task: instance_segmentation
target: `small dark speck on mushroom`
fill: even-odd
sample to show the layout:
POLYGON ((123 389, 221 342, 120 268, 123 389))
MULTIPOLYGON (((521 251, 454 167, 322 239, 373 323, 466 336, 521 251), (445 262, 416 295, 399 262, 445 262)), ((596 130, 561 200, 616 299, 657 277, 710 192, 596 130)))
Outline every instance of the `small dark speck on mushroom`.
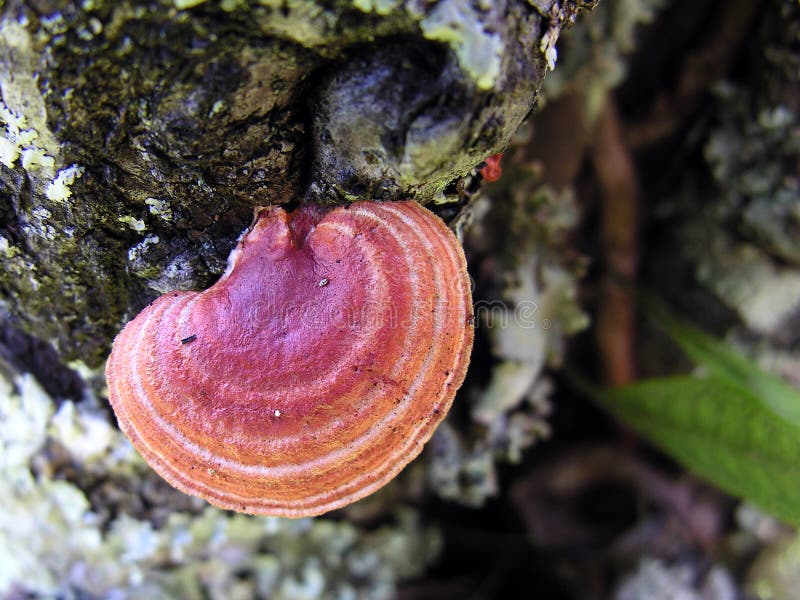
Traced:
POLYGON ((196 340, 197 338, 197 334, 193 334, 189 336, 181 339, 181 344, 187 344, 192 342, 196 340))

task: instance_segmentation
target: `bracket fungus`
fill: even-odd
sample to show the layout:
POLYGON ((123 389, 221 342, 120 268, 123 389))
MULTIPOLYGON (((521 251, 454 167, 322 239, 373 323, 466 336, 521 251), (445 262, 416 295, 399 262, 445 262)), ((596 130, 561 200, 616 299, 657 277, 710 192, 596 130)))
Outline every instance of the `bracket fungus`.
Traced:
POLYGON ((378 490, 417 455, 447 412, 466 372, 473 339, 471 292, 463 251, 455 236, 438 217, 416 203, 408 202, 363 202, 331 209, 306 205, 290 213, 279 207, 265 208, 231 254, 227 271, 216 284, 204 292, 173 292, 160 297, 126 325, 116 338, 107 366, 109 397, 122 429, 150 465, 174 487, 224 508, 250 513, 297 517, 316 515, 341 507, 378 490))

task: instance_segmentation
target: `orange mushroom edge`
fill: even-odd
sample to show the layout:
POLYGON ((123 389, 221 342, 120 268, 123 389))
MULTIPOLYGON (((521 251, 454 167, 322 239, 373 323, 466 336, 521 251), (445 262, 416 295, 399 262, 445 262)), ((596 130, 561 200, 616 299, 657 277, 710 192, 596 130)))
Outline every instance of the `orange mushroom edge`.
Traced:
POLYGON ((463 250, 455 236, 436 215, 414 202, 362 202, 330 209, 305 205, 288 214, 281 206, 262 209, 229 258, 228 268, 218 282, 203 292, 175 292, 162 295, 125 326, 116 338, 106 368, 110 400, 122 430, 155 471, 180 491, 201 497, 220 507, 248 513, 295 517, 319 515, 358 500, 386 484, 414 459, 447 413, 466 372, 474 334, 470 284, 463 250))

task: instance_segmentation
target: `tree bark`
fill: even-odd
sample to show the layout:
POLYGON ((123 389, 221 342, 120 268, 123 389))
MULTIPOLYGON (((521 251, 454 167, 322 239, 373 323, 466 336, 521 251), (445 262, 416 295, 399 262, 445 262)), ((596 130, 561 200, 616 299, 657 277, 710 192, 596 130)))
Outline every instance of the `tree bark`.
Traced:
POLYGON ((207 287, 224 269, 229 251, 259 205, 307 201, 340 202, 358 198, 385 199, 414 198, 424 202, 456 201, 483 159, 502 150, 534 104, 555 38, 586 3, 575 0, 497 1, 442 0, 433 3, 412 0, 246 1, 164 0, 152 3, 89 1, 6 0, 0 8, 0 317, 30 334, 53 343, 61 359, 100 365, 121 325, 161 292, 207 287))

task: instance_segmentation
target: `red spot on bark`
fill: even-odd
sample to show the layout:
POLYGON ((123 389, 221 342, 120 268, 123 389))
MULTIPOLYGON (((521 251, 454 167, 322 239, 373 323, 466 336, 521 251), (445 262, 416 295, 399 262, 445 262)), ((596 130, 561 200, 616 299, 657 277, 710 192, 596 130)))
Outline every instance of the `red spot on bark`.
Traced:
POLYGON ((484 180, 488 182, 493 182, 498 181, 502 174, 502 170, 500 166, 500 161, 502 157, 502 153, 498 153, 489 157, 484 161, 485 165, 479 171, 484 180))

